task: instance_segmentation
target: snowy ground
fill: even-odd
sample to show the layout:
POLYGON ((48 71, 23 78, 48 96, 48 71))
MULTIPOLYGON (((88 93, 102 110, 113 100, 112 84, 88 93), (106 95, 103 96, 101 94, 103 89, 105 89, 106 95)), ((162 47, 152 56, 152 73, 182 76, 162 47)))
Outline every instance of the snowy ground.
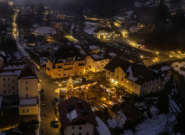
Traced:
MULTIPOLYGON (((164 126, 165 127, 167 120, 170 124, 170 122, 174 122, 176 120, 176 116, 170 111, 171 112, 167 115, 163 114, 158 115, 156 114, 158 109, 156 107, 152 106, 150 109, 150 110, 152 114, 152 119, 149 118, 145 119, 143 123, 139 125, 135 128, 137 132, 137 135, 155 135, 160 132, 163 131, 164 126)), ((133 135, 132 131, 130 130, 128 130, 124 132, 124 135, 133 135)))
POLYGON ((176 62, 175 62, 171 64, 171 68, 172 68, 180 74, 185 76, 185 71, 180 70, 181 67, 185 68, 185 62, 180 62, 182 63, 176 62))
POLYGON ((119 128, 123 127, 124 124, 127 118, 126 117, 122 112, 123 111, 118 111, 117 114, 118 115, 116 115, 111 119, 110 119, 107 121, 108 123, 109 128, 111 128, 115 129, 117 127, 121 127, 119 128))
MULTIPOLYGON (((158 109, 154 106, 153 105, 150 109, 152 115, 152 119, 149 118, 145 119, 143 123, 139 125, 135 128, 136 130, 136 134, 139 135, 155 135, 160 132, 163 131, 166 125, 166 124, 168 120, 168 126, 170 130, 173 123, 174 124, 176 121, 177 112, 178 114, 181 110, 178 104, 172 99, 171 98, 170 94, 169 96, 169 112, 166 116, 165 114, 161 114, 157 115, 157 111, 158 109)), ((124 135, 134 135, 131 130, 128 130, 124 132, 124 135)), ((174 88, 173 86, 172 93, 174 90, 177 94, 177 90, 175 82, 173 82, 174 84, 174 88)), ((149 99, 157 99, 154 97, 152 98, 146 98, 149 99)))

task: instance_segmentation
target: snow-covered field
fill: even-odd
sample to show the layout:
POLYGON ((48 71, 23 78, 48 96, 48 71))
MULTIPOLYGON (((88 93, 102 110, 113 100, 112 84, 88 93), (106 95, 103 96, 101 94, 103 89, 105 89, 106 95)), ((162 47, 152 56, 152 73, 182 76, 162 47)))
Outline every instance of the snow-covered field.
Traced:
POLYGON ((172 68, 180 74, 185 76, 185 71, 180 70, 181 67, 185 68, 185 62, 180 62, 182 63, 176 62, 175 62, 171 64, 171 68, 172 68))

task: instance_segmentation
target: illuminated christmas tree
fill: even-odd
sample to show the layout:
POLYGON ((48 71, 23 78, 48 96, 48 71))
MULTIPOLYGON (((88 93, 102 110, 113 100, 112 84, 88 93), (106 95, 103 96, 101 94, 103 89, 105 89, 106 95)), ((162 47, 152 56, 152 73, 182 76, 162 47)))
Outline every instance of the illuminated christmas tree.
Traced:
POLYGON ((68 82, 67 85, 67 91, 74 91, 73 87, 72 78, 70 77, 68 82))

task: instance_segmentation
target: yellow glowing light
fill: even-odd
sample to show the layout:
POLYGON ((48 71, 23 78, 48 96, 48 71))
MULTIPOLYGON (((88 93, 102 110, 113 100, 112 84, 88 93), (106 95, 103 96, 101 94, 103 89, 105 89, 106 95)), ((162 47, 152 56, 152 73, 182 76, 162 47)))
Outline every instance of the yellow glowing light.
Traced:
POLYGON ((114 22, 114 24, 116 27, 120 27, 120 24, 116 22, 114 22))
POLYGON ((143 56, 139 56, 142 58, 143 58, 143 56))
POLYGON ((159 52, 156 52, 156 54, 159 54, 159 52))
POLYGON ((69 35, 64 37, 66 38, 70 41, 74 41, 72 42, 77 41, 79 41, 72 36, 69 35))

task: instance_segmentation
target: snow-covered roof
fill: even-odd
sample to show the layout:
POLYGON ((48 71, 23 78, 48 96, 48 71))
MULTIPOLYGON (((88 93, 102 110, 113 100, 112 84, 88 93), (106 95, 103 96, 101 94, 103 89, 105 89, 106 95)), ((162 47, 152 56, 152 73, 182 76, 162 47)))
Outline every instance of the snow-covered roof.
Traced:
POLYGON ((138 78, 133 76, 133 74, 131 72, 127 78, 128 79, 134 82, 137 81, 138 78))
POLYGON ((163 66, 162 68, 161 66, 161 71, 165 71, 170 69, 170 67, 168 66, 163 66))
POLYGON ((118 102, 122 103, 122 102, 126 101, 122 99, 118 99, 118 102))
POLYGON ((91 56, 95 59, 99 59, 102 58, 98 55, 93 55, 91 56))
POLYGON ((75 45, 76 48, 81 49, 83 48, 79 45, 75 45))
POLYGON ((3 70, 16 69, 23 69, 25 65, 26 64, 22 64, 18 65, 9 65, 4 67, 3 70))
POLYGON ((84 30, 87 34, 92 35, 93 34, 95 29, 97 28, 95 27, 91 27, 89 28, 85 28, 84 30))
POLYGON ((116 57, 117 55, 114 53, 110 53, 108 54, 112 57, 116 57))
POLYGON ((38 77, 35 76, 29 76, 25 77, 21 77, 21 79, 33 79, 38 77))
POLYGON ((28 99, 20 99, 20 106, 26 106, 37 105, 37 98, 32 98, 28 99))
POLYGON ((15 70, 13 71, 2 71, 0 74, 0 76, 7 75, 15 75, 19 76, 21 72, 21 70, 15 70))
POLYGON ((98 108, 94 107, 91 108, 93 112, 100 111, 98 108))
POLYGON ((0 54, 4 56, 6 56, 5 52, 0 50, 0 54))
POLYGON ((90 45, 92 46, 88 47, 92 50, 97 49, 99 49, 99 47, 94 45, 90 45))
POLYGON ((4 62, 2 61, 4 61, 2 57, 0 57, 0 61, 4 62))
POLYGON ((126 72, 129 72, 130 74, 134 73, 132 71, 131 65, 130 65, 127 70, 126 72))

